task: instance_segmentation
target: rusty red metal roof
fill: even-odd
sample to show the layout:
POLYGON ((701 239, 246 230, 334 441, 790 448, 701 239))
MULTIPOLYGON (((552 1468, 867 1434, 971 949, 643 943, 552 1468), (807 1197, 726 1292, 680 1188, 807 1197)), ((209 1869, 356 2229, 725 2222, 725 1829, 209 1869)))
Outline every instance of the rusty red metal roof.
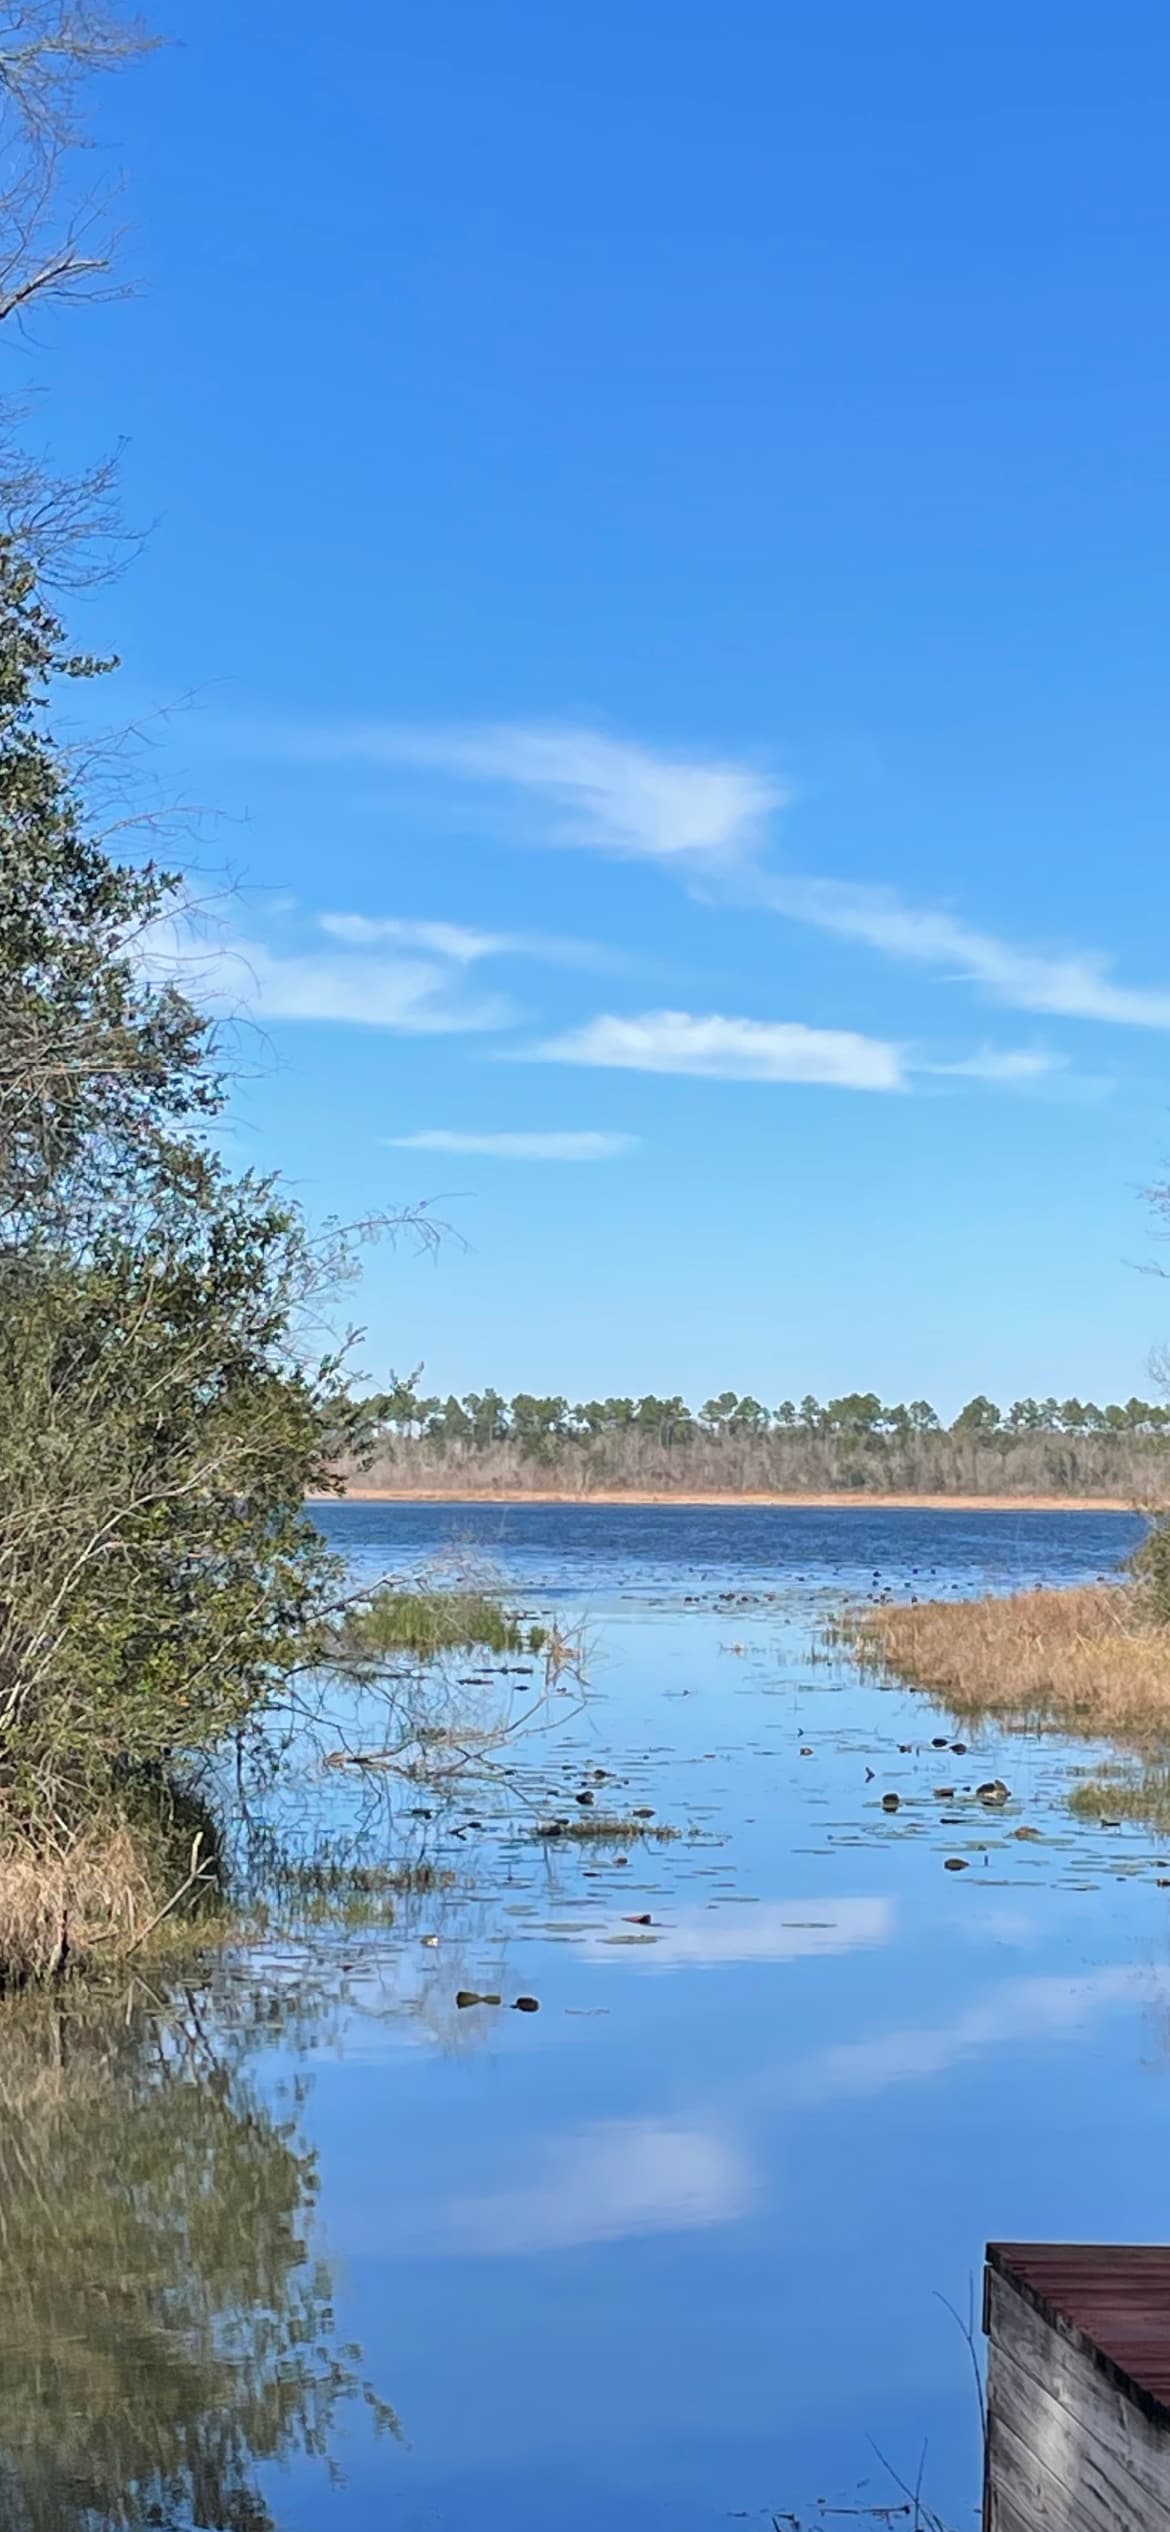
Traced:
POLYGON ((1170 2245, 1078 2245, 997 2243, 988 2246, 988 2265, 1017 2284, 1037 2306, 1075 2332, 1151 2404, 1170 2417, 1170 2245))

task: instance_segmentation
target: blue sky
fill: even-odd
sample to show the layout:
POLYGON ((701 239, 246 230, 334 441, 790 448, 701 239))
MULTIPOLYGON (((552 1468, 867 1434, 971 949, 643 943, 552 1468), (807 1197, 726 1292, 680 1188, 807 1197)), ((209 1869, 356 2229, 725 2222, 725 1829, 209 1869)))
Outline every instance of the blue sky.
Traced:
POLYGON ((751 1389, 766 1400, 864 1385, 956 1406, 971 1391, 1128 1395, 1170 1321, 1142 1192, 1169 1157, 1170 953, 1164 917, 1169 774, 1170 20, 1163 6, 844 0, 621 0, 307 6, 174 0, 169 52, 103 98, 103 141, 125 173, 126 259, 139 293, 53 324, 36 356, 46 428, 69 459, 125 435, 126 508, 153 532, 126 580, 80 605, 81 630, 123 654, 118 711, 142 725, 150 785, 196 808, 208 986, 263 1031, 239 1098, 235 1149, 290 1174, 312 1212, 352 1215, 429 1197, 460 1232, 434 1263, 381 1247, 357 1299, 375 1377, 425 1359, 427 1388, 751 1389))

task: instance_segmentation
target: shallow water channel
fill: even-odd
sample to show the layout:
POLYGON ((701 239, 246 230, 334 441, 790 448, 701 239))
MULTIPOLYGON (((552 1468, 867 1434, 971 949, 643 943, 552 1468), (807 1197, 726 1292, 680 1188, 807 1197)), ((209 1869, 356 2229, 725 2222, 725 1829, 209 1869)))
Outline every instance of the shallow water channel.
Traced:
MULTIPOLYGON (((407 1853, 436 1879, 369 1920, 322 1906, 213 1961, 195 1985, 144 1975, 113 2006, 83 2000, 0 2019, 0 2518, 7 2532, 87 2532, 121 2523, 231 2531, 583 2531, 905 2520, 904 2480, 957 2532, 977 2521, 979 2419, 965 2321, 987 2236, 1166 2238, 1170 2224, 1170 1852, 1153 1832, 1074 1821, 1067 1793, 1101 1754, 1056 1738, 957 1730, 926 1698, 867 1679, 817 1641, 842 1601, 1087 1579, 1113 1568, 1139 1534, 1121 1515, 350 1505, 320 1515, 362 1572, 401 1569, 474 1548, 529 1610, 587 1624, 589 1698, 565 1695, 550 1733, 513 1744, 504 1774, 437 1805, 415 1787, 359 1789, 318 1769, 310 1800, 369 1860, 407 1853), (682 1832, 669 1842, 577 1845, 533 1835, 581 1793, 682 1832), (971 1789, 998 1776, 1012 1798, 990 1814, 971 1789)), ((518 1711, 534 1685, 518 1673, 504 1692, 518 1711)))

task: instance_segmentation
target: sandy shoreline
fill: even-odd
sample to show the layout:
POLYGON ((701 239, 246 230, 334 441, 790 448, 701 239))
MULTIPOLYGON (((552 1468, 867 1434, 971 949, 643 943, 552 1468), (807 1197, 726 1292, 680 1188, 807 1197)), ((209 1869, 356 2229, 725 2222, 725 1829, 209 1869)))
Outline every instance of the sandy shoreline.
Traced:
MULTIPOLYGON (((1131 1512, 1138 1508, 1124 1498, 997 1494, 965 1495, 847 1492, 774 1494, 762 1493, 665 1493, 636 1490, 581 1492, 533 1489, 446 1493, 432 1488, 386 1488, 355 1486, 347 1488, 342 1499, 357 1502, 479 1506, 558 1505, 671 1508, 842 1508, 969 1512, 1069 1512, 1102 1513, 1131 1512)), ((333 1501, 335 1497, 313 1494, 309 1501, 333 1501)))

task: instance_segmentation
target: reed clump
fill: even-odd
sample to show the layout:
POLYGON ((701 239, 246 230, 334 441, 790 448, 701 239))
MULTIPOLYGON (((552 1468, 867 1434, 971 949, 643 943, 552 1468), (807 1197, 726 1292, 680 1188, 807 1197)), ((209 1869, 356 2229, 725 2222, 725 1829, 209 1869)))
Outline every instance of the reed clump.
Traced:
POLYGON ((126 1819, 53 1838, 10 1833, 0 1839, 0 1994, 57 1984, 79 1973, 110 1968, 150 1946, 191 1940, 191 1914, 218 1880, 213 1854, 204 1855, 198 1833, 188 1856, 178 1863, 167 1847, 126 1819))
POLYGON ((509 1613, 492 1593, 475 1589, 441 1588, 421 1590, 384 1586, 365 1604, 350 1611, 327 1649, 337 1658, 378 1660, 401 1652, 433 1659, 445 1653, 482 1650, 498 1655, 506 1652, 535 1655, 546 1647, 546 1631, 509 1613))
POLYGON ((858 1612, 844 1630, 862 1658, 916 1686, 938 1692, 955 1716, 971 1721, 989 1715, 1013 1721, 1055 1724, 1149 1748, 1170 1734, 1170 1627, 1160 1622, 1151 1596, 1135 1581, 1120 1584, 1032 1590, 997 1598, 886 1607, 858 1612))
POLYGON ((541 1820, 534 1833, 540 1842, 592 1843, 602 1845, 629 1845, 637 1842, 666 1843, 676 1840, 682 1834, 677 1828, 634 1815, 612 1816, 590 1812, 571 1816, 557 1816, 541 1820))
POLYGON ((1147 1765, 1105 1771, 1076 1785, 1069 1797, 1069 1807, 1075 1817, 1095 1823, 1107 1825, 1127 1823, 1152 1829, 1160 1834, 1170 1832, 1170 1764, 1156 1760, 1147 1765))

